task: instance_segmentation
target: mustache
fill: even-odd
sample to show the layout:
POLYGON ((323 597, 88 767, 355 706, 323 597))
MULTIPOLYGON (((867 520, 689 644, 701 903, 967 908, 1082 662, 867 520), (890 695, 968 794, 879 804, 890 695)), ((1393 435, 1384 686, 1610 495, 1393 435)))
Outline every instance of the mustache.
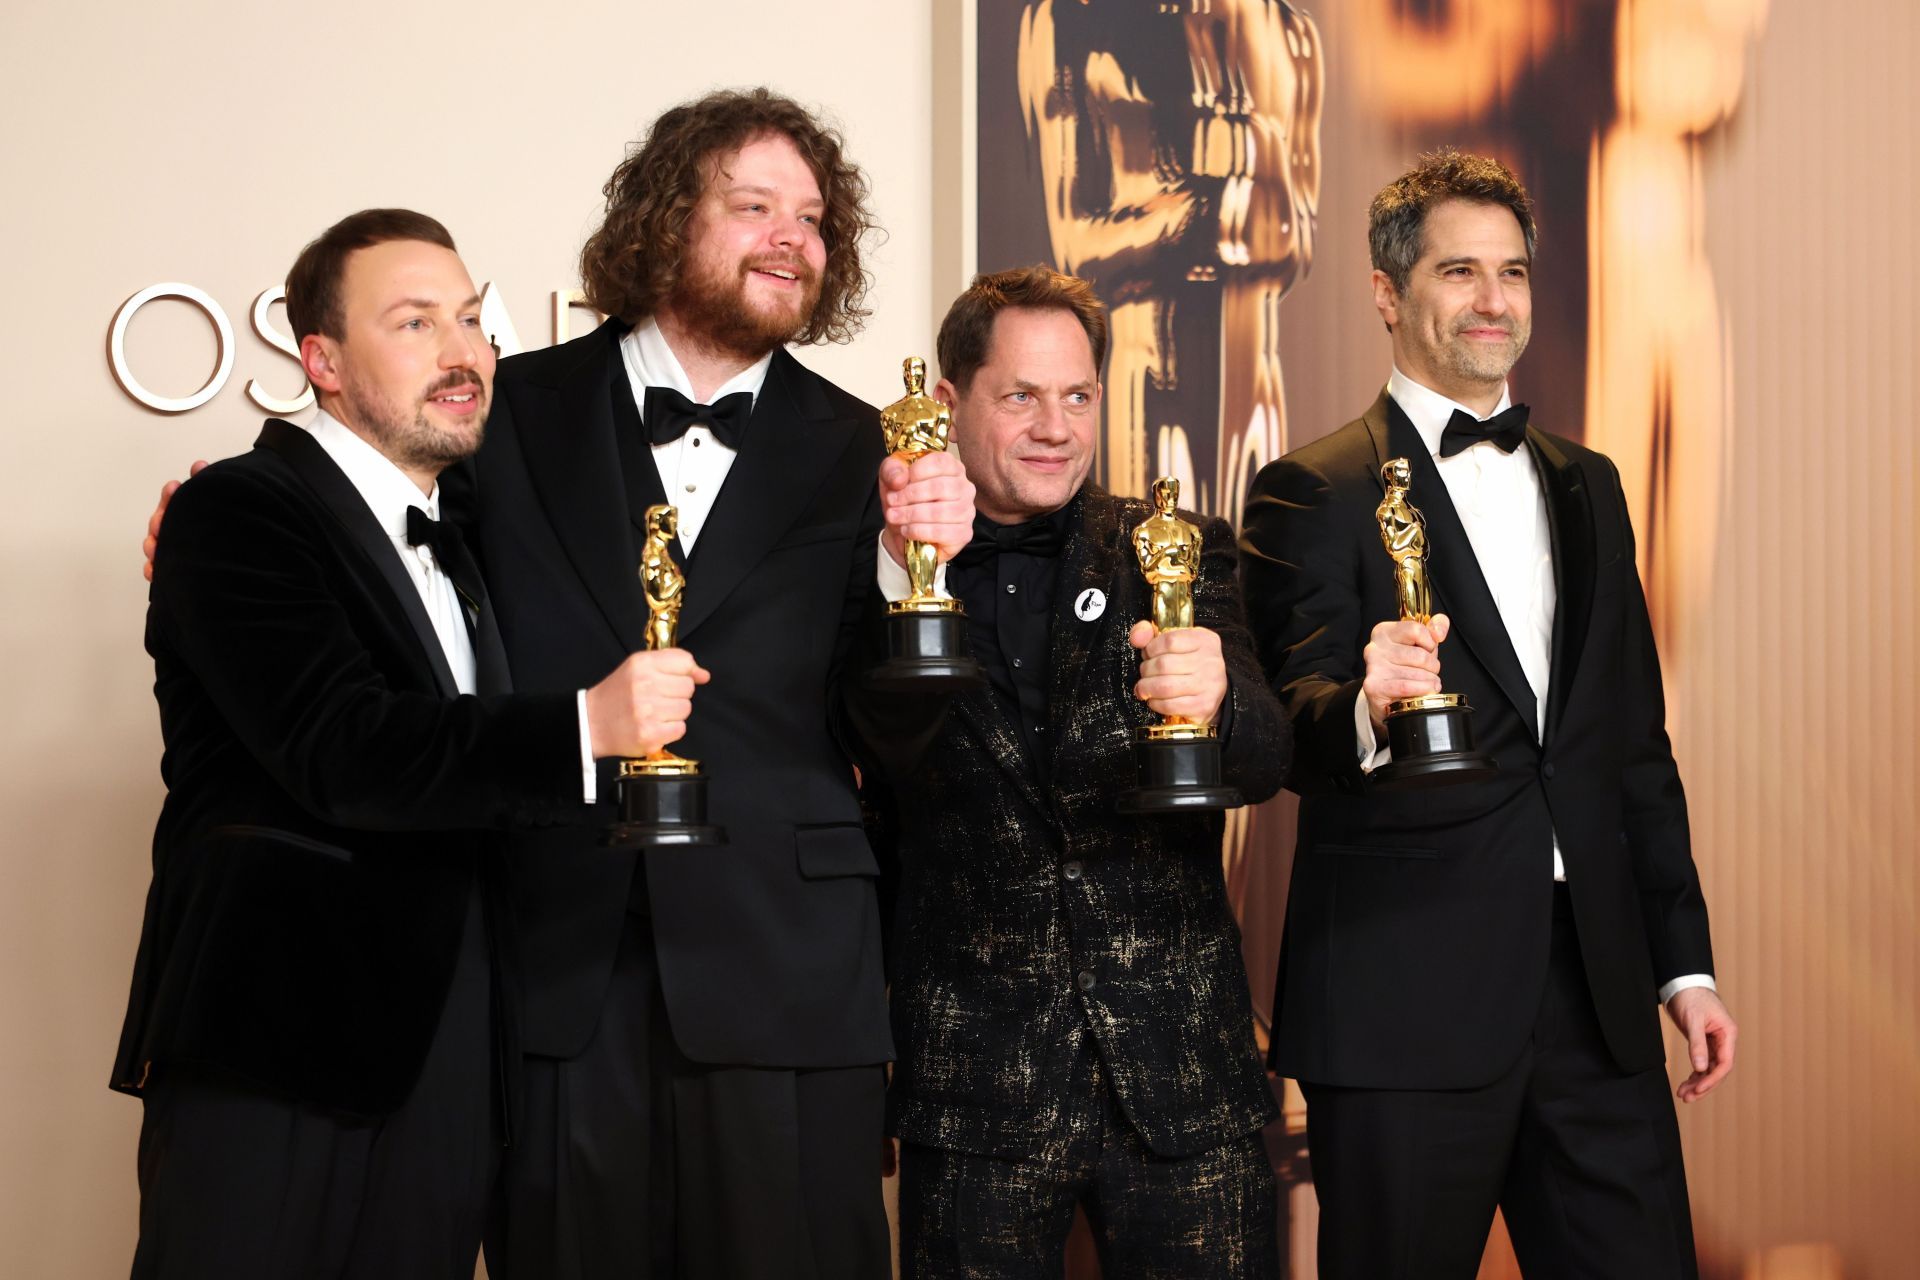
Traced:
POLYGON ((456 371, 444 376, 428 388, 422 395, 422 399, 430 399, 440 395, 470 390, 483 399, 487 393, 485 385, 472 372, 456 371))
POLYGON ((802 258, 780 256, 776 255, 752 260, 742 264, 742 275, 755 271, 784 270, 794 274, 799 282, 810 283, 814 280, 817 274, 809 262, 802 258))

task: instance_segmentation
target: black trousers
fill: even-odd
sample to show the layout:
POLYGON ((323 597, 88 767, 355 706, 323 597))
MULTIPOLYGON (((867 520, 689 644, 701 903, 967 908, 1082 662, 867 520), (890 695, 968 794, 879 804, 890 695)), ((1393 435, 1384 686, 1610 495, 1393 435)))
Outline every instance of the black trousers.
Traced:
POLYGON ((449 996, 417 1084, 404 1106, 382 1119, 348 1119, 261 1093, 207 1070, 160 1062, 142 1092, 145 1112, 139 1143, 140 1236, 131 1272, 139 1280, 472 1280, 501 1154, 490 1007, 492 996, 486 934, 477 891, 467 918, 449 996))
POLYGON ((496 1280, 888 1280, 891 1260, 880 1173, 884 1078, 882 1066, 803 1071, 705 1065, 687 1060, 674 1043, 662 997, 650 923, 643 914, 628 916, 599 1025, 586 1051, 571 1060, 530 1057, 524 1063, 525 1103, 505 1176, 507 1211, 502 1235, 488 1242, 488 1265, 496 1280))
POLYGON ((1239 1135, 1192 1156, 1154 1156, 1120 1110, 1089 1038, 1067 1094, 1064 1122, 1029 1158, 1019 1160, 903 1143, 899 1203, 901 1275, 906 1280, 1059 1280, 1064 1268, 1065 1248, 1077 1205, 1088 1213, 1104 1280, 1266 1280, 1281 1275, 1276 1222, 1277 1186, 1259 1131, 1239 1135))
POLYGON ((1585 979, 1566 888, 1556 890, 1551 970, 1530 1042, 1513 1068, 1485 1088, 1460 1091, 1397 1091, 1336 1088, 1304 1082, 1310 1154, 1320 1207, 1319 1272, 1324 1280, 1472 1280, 1483 1254, 1496 1205, 1503 1211, 1523 1274, 1543 1280, 1665 1280, 1698 1276, 1677 1122, 1664 1068, 1624 1075, 1606 1049, 1585 979))

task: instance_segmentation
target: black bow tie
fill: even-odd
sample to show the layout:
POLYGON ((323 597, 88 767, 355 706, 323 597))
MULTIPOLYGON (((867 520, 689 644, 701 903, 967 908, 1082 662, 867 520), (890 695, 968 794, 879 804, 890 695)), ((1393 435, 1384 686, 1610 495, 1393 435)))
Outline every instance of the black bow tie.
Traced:
POLYGON ((449 522, 432 519, 421 507, 409 506, 407 516, 407 538, 410 546, 426 545, 431 548, 439 565, 469 608, 479 611, 484 592, 477 565, 467 550, 459 527, 449 522))
POLYGON ((1510 454, 1523 442, 1529 414, 1528 405, 1514 404, 1504 411, 1484 420, 1479 420, 1462 410, 1454 410, 1441 438, 1439 458, 1450 457, 1481 441, 1491 442, 1503 452, 1510 454))
POLYGON ((694 402, 675 390, 660 385, 646 388, 643 418, 646 435, 651 445, 667 444, 680 439, 693 424, 706 426, 719 444, 731 449, 738 449, 752 411, 753 397, 750 392, 738 392, 722 397, 711 406, 694 402))
POLYGON ((1064 543, 1063 535, 1052 516, 1043 516, 1017 525, 1001 526, 983 517, 976 517, 973 537, 952 562, 955 567, 963 568, 984 563, 1003 552, 1015 552, 1041 558, 1051 558, 1058 555, 1064 543))

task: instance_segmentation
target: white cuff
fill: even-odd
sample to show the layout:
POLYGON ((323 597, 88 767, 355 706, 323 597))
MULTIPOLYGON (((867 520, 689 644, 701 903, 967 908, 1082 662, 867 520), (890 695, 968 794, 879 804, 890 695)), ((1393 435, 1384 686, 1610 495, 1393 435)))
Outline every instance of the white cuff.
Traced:
POLYGON ((1659 989, 1658 997, 1660 1004, 1664 1006, 1674 995, 1683 990, 1696 987, 1703 987, 1717 992, 1717 986, 1714 977, 1709 974, 1692 974, 1673 978, 1659 989))
POLYGON ((592 742, 587 710, 587 692, 583 689, 578 691, 576 697, 579 731, 579 748, 582 777, 583 801, 590 806, 597 802, 597 775, 592 750, 592 742))
MULTIPOLYGON (((876 582, 885 599, 891 603, 906 599, 913 593, 911 579, 906 569, 894 561, 886 549, 883 531, 877 544, 876 582)), ((936 570, 933 587, 934 595, 945 598, 949 596, 946 587, 946 565, 943 561, 936 570)))
POLYGON ((1369 772, 1386 764, 1391 760, 1390 746, 1379 743, 1374 730, 1367 696, 1363 690, 1356 696, 1355 716, 1357 752, 1362 770, 1369 772))

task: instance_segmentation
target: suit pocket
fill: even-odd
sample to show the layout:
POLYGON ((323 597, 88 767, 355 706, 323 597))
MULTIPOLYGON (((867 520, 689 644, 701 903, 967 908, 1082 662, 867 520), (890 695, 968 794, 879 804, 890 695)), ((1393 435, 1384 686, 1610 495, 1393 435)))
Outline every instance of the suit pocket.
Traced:
POLYGON ((856 824, 815 825, 795 828, 796 859, 800 875, 808 880, 852 876, 878 877, 879 865, 862 827, 856 824))
POLYGON ((213 827, 209 835, 251 842, 265 842, 287 846, 351 864, 355 857, 349 850, 289 831, 265 826, 246 824, 227 824, 213 827))
POLYGON ((1353 857, 1433 860, 1440 856, 1438 849, 1396 846, 1395 847, 1324 843, 1312 845, 1312 852, 1318 855, 1353 857))

